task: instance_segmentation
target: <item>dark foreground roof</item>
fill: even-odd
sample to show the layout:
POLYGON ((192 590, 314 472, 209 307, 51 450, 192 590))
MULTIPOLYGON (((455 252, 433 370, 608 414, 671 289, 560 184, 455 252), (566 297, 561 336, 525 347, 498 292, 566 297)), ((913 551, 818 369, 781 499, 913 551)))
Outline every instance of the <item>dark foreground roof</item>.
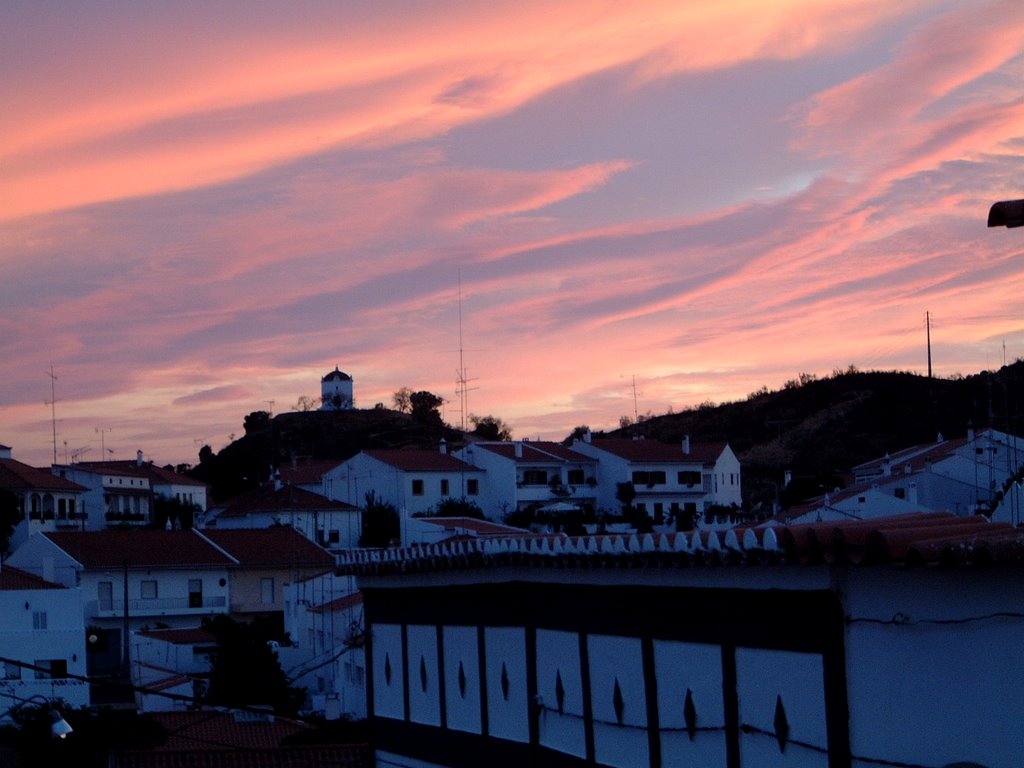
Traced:
POLYGON ((786 526, 744 527, 720 532, 698 531, 689 533, 619 534, 584 536, 530 536, 464 540, 381 551, 354 551, 341 556, 340 569, 347 573, 378 575, 502 566, 584 568, 774 565, 792 566, 839 563, 861 566, 885 564, 892 566, 980 566, 996 563, 1024 563, 1024 531, 1006 523, 992 523, 982 516, 960 517, 945 513, 924 513, 870 520, 786 526))

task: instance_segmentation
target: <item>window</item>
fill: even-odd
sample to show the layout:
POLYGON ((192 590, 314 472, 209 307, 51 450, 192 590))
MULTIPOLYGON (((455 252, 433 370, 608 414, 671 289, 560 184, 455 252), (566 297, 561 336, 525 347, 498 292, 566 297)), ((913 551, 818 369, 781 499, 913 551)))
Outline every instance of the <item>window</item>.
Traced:
POLYGON ((696 486, 701 485, 702 481, 701 473, 698 471, 680 471, 678 474, 678 482, 680 485, 691 486, 696 486))
POLYGON ((264 605, 272 605, 275 599, 274 594, 274 581, 273 577, 262 577, 260 582, 261 588, 261 603, 264 605))
POLYGON ((189 601, 189 608, 203 608, 202 579, 189 579, 188 583, 189 601))
POLYGON ((333 529, 328 531, 328 543, 332 544, 336 544, 340 543, 340 530, 333 529))
POLYGON ((450 495, 450 484, 448 479, 440 479, 440 489, 441 495, 446 496, 450 495))
POLYGON ((548 481, 547 472, 544 470, 533 469, 531 470, 525 470, 523 474, 523 485, 529 486, 536 485, 546 485, 548 481))
POLYGON ((634 471, 632 474, 632 481, 635 486, 652 486, 666 483, 666 473, 663 471, 634 471))
POLYGON ((58 679, 67 677, 67 661, 64 659, 44 659, 34 661, 34 666, 41 668, 35 670, 35 679, 58 679))
POLYGON ((412 495, 417 496, 424 496, 424 481, 421 479, 412 479, 412 495))
POLYGON ((113 609, 113 583, 110 581, 100 581, 98 584, 98 601, 100 610, 108 611, 113 609))
POLYGON ((33 630, 47 630, 47 615, 46 611, 33 611, 33 630))
POLYGON ((894 488, 894 494, 896 498, 901 499, 906 499, 906 493, 905 489, 901 487, 894 488))
POLYGON ((141 599, 156 599, 158 595, 157 584, 157 580, 142 580, 140 587, 141 599))
POLYGON ((476 479, 468 479, 467 482, 467 495, 472 495, 474 496, 479 494, 479 481, 476 479))
POLYGON ((584 470, 580 469, 570 469, 567 474, 567 482, 571 485, 582 485, 585 481, 584 470))

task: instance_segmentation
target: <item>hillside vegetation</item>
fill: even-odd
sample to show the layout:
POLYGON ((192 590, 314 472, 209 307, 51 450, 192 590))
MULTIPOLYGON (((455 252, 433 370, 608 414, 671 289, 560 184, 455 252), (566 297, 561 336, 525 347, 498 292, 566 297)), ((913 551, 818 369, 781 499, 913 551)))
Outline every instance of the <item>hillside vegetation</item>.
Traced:
MULTIPOLYGON (((964 435, 971 424, 978 430, 988 427, 1023 435, 1024 363, 1018 362, 993 372, 943 379, 902 372, 846 371, 819 379, 804 374, 777 391, 762 389, 740 402, 704 405, 678 412, 644 418, 639 423, 602 434, 679 442, 687 435, 699 442, 727 441, 742 461, 745 507, 755 513, 765 513, 777 499, 784 507, 844 484, 848 469, 870 459, 917 444, 964 435), (792 474, 793 482, 782 488, 786 471, 792 474)), ((364 449, 411 447, 436 449, 443 437, 452 450, 465 442, 466 435, 433 417, 421 418, 379 406, 368 410, 282 413, 274 417, 259 411, 245 417, 245 435, 214 455, 208 449, 190 474, 209 483, 215 500, 221 501, 270 478, 271 468, 309 459, 344 460, 364 449)))

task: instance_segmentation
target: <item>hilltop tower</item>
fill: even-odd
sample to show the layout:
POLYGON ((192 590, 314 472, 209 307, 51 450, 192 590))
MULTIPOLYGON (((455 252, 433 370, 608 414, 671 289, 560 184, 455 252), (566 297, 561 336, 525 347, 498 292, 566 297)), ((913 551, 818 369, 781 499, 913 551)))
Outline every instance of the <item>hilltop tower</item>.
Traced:
POLYGON ((322 377, 321 384, 322 402, 320 410, 325 411, 332 411, 347 410, 354 407, 353 386, 353 378, 337 368, 322 377))

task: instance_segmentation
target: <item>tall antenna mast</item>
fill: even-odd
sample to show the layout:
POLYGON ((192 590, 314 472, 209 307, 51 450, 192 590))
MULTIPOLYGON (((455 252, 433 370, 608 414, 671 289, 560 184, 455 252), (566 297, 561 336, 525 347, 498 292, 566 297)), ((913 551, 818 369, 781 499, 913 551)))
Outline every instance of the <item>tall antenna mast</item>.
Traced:
POLYGON ((636 388, 636 378, 634 373, 632 376, 633 402, 634 400, 634 423, 638 423, 637 393, 636 388))
POLYGON ((926 312, 926 326, 927 348, 928 378, 932 378, 932 357, 930 333, 930 312, 926 312))
POLYGON ((461 431, 466 431, 466 420, 468 413, 468 393, 470 389, 467 384, 471 380, 467 378, 464 363, 463 328, 462 313, 461 267, 458 271, 458 308, 459 330, 459 367, 456 373, 457 389, 460 405, 460 427, 461 431))
POLYGON ((55 383, 58 377, 55 375, 52 362, 48 374, 51 379, 51 398, 48 402, 51 408, 52 434, 53 432, 53 464, 57 464, 57 441, 56 426, 55 405, 56 401, 55 394, 55 383))

